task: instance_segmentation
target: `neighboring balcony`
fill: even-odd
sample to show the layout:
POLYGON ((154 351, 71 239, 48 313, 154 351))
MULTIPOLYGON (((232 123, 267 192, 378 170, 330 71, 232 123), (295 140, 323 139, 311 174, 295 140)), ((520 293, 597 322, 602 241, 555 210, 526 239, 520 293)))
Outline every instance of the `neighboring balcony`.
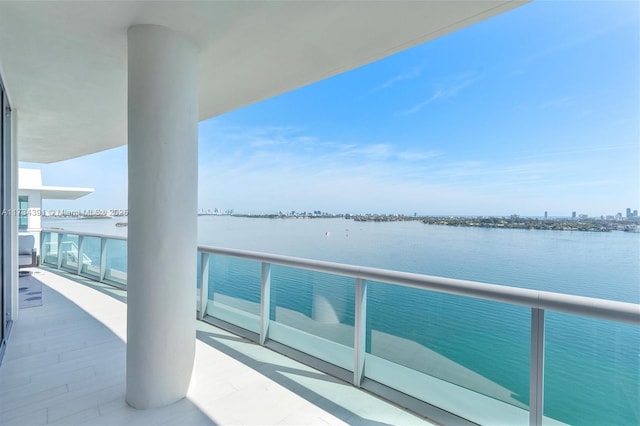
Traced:
MULTIPOLYGON (((619 389, 624 398, 616 398, 623 410, 633 406, 638 396, 638 363, 613 360, 605 365, 595 365, 589 355, 594 347, 615 351, 613 336, 639 337, 640 307, 634 304, 486 284, 275 255, 200 246, 198 283, 193 285, 198 294, 197 311, 198 318, 250 339, 257 346, 199 321, 198 326, 222 337, 209 345, 228 354, 224 348, 233 342, 241 342, 249 350, 280 357, 273 350, 330 374, 322 383, 338 383, 360 396, 360 387, 441 423, 473 422, 483 424, 559 424, 554 416, 557 394, 577 392, 577 388, 559 388, 555 379, 567 356, 577 363, 571 369, 587 376, 597 369, 607 384, 619 389), (579 349, 562 340, 564 327, 590 327, 598 332, 584 336, 579 349), (468 348, 469 336, 476 336, 477 347, 468 348)), ((85 284, 125 299, 127 246, 124 238, 59 231, 42 232, 41 263, 56 270, 89 278, 85 284)), ((377 402, 354 417, 336 415, 349 407, 322 399, 316 408, 326 409, 332 420, 353 423, 375 421, 394 424, 417 421, 418 417, 378 418, 377 402)), ((219 361, 203 367, 197 357, 194 381, 199 384, 198 367, 215 369, 219 361)), ((124 340, 124 309, 121 305, 120 331, 119 337, 124 340)), ((243 412, 247 401, 227 401, 243 412)), ((294 392, 303 398, 310 389, 295 386, 294 392)), ((85 295, 87 288, 66 283, 64 288, 73 288, 85 295)), ((233 349, 233 358, 246 360, 246 355, 233 349)), ((9 344, 6 364, 10 365, 13 337, 9 344)), ((215 403, 208 417, 217 422, 215 403)), ((609 419, 614 424, 624 424, 626 419, 609 419)), ((574 384, 578 387, 584 377, 576 376, 574 384)), ((120 369, 124 369, 124 355, 120 355, 120 369)), ((282 422, 270 420, 266 413, 263 423, 282 422)), ((219 418, 223 423, 242 421, 219 418)), ((20 333, 20 319, 14 333, 20 333)), ((59 281, 58 276, 43 272, 59 281)))

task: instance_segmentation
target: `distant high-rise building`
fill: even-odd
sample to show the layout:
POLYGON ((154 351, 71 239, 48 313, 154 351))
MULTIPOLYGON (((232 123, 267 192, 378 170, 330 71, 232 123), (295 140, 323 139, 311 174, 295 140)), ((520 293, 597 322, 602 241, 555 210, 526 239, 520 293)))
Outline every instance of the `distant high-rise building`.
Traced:
POLYGON ((632 209, 628 208, 626 210, 626 217, 629 218, 631 217, 631 210, 632 209))
POLYGON ((633 213, 633 217, 638 217, 638 210, 634 210, 633 213))
POLYGON ((572 214, 572 219, 576 219, 577 214, 576 211, 573 211, 572 214))
POLYGON ((548 217, 548 213, 546 210, 544 213, 544 219, 547 219, 548 217))

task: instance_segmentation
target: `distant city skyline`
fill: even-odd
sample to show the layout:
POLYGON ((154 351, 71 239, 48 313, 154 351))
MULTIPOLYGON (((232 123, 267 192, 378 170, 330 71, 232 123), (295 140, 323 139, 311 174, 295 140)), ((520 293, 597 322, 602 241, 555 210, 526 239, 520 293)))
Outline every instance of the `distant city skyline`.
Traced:
MULTIPOLYGON (((614 215, 640 207, 640 2, 533 2, 494 18, 369 65, 200 123, 199 130, 199 207, 233 209, 239 213, 268 213, 291 210, 393 214, 506 216, 510 215, 570 217, 573 211, 595 217, 614 215)), ((123 147, 49 165, 21 163, 21 167, 41 167, 45 184, 95 187, 95 193, 74 202, 44 201, 44 209, 118 209, 127 207, 127 150, 123 147)))

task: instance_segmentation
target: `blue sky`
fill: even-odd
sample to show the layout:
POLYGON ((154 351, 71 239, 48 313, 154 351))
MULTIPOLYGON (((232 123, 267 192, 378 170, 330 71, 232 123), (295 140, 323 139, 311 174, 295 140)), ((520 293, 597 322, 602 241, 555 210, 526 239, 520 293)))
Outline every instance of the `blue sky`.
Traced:
MULTIPOLYGON (((567 216, 573 211, 599 216, 640 208, 640 2, 539 2, 533 3, 366 66, 200 123, 199 148, 199 207, 233 209, 237 212, 313 211, 474 215, 538 215, 567 216)), ((48 165, 21 164, 42 169, 46 185, 94 186, 96 193, 74 202, 45 201, 44 208, 126 208, 126 146, 89 156, 48 165)))

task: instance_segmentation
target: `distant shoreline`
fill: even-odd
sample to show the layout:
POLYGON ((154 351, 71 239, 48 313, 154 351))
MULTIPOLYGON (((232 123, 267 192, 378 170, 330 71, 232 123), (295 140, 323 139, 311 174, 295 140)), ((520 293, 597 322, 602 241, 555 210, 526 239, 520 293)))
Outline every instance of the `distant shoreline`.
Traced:
POLYGON ((486 217, 476 218, 442 218, 434 217, 422 219, 422 223, 428 224, 469 227, 497 228, 510 229, 543 230, 566 231, 601 232, 621 231, 628 232, 640 232, 640 228, 637 222, 627 222, 611 220, 593 219, 540 219, 513 217, 509 218, 486 217))
POLYGON ((393 215, 381 215, 317 214, 299 214, 294 215, 284 214, 234 214, 233 217, 272 219, 326 219, 339 218, 363 222, 396 222, 419 221, 425 224, 461 227, 471 227, 509 229, 570 231, 597 232, 604 232, 619 231, 636 233, 640 232, 640 221, 616 220, 590 218, 584 219, 559 218, 547 219, 531 218, 515 216, 505 217, 467 217, 445 216, 415 216, 393 215))

